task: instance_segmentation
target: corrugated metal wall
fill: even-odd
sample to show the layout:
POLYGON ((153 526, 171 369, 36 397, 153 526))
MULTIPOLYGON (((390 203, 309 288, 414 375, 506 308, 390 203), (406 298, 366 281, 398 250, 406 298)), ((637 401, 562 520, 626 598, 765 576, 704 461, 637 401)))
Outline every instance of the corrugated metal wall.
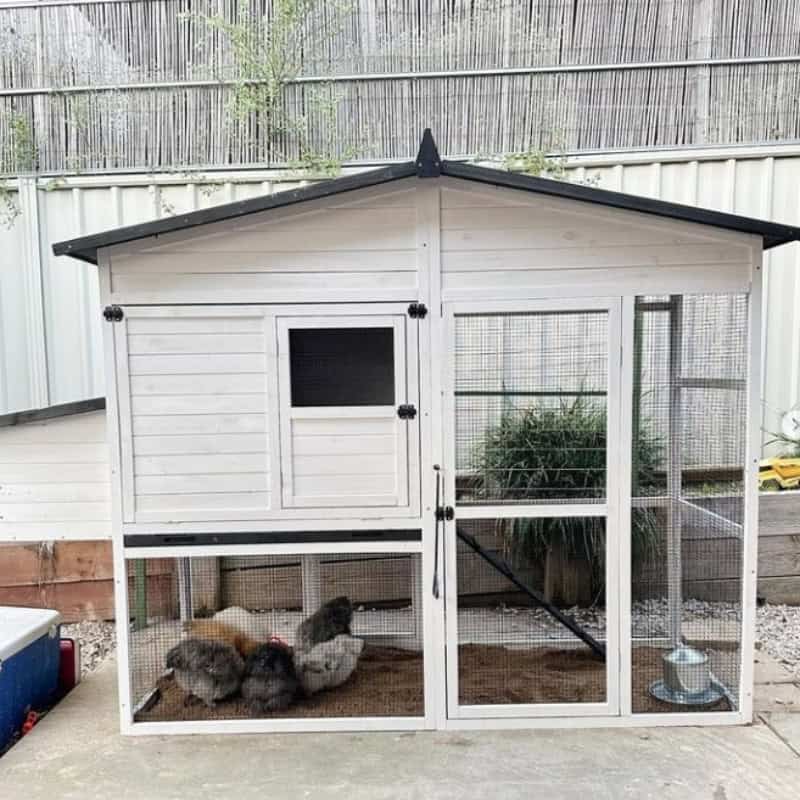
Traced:
MULTIPOLYGON (((296 186, 298 182, 264 171, 211 173, 201 179, 175 175, 87 176, 58 181, 23 180, 14 199, 24 207, 10 226, 0 230, 0 413, 104 395, 96 269, 68 258, 54 258, 49 250, 52 241, 296 186)), ((774 146, 770 147, 582 155, 569 161, 572 180, 592 180, 602 187, 760 217, 800 225, 800 147, 774 146)), ((781 412, 800 399, 800 245, 788 245, 767 255, 765 332, 764 425, 775 430, 781 412)))

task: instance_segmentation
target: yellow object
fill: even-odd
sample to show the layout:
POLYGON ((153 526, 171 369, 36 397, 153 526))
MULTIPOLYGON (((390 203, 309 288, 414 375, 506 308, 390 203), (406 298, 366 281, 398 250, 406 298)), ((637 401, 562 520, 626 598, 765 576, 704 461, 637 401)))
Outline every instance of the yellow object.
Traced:
POLYGON ((774 491, 800 488, 800 458, 773 458, 761 460, 759 468, 759 491, 774 491))

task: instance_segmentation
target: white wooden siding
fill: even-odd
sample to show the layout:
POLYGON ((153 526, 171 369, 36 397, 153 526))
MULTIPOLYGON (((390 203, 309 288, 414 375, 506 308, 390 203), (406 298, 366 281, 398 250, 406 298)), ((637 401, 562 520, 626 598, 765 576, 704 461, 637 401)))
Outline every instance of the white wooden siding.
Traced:
POLYGON ((417 291, 414 191, 403 184, 360 194, 358 200, 342 196, 312 204, 310 211, 295 207, 290 215, 284 210, 161 237, 143 245, 120 246, 112 251, 111 281, 113 301, 121 304, 140 303, 269 303, 313 301, 358 301, 415 300, 417 291))
POLYGON ((130 309, 116 330, 118 356, 127 369, 121 369, 120 407, 130 406, 130 421, 121 420, 124 516, 128 522, 185 521, 202 518, 238 519, 238 515, 264 514, 271 506, 270 451, 267 416, 271 410, 267 398, 267 339, 263 312, 239 309, 209 311, 198 308, 178 315, 170 308, 130 309), (125 486, 125 476, 134 484, 125 486))
POLYGON ((108 447, 106 441, 105 411, 97 411, 66 417, 0 428, 0 541, 30 541, 68 539, 103 539, 111 537, 111 520, 108 447))
POLYGON ((648 293, 704 291, 713 288, 745 292, 750 282, 754 246, 761 244, 749 236, 566 200, 533 195, 511 189, 492 189, 450 179, 442 187, 441 240, 442 291, 444 300, 474 299, 477 292, 483 297, 513 297, 520 292, 593 294, 648 293))

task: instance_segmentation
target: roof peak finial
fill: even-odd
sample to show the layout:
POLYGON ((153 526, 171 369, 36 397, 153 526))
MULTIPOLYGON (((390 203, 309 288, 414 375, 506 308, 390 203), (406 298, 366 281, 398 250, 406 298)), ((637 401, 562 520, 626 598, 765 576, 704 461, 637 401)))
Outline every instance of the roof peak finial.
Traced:
POLYGON ((416 159, 417 176, 422 178, 427 177, 438 177, 441 173, 441 161, 436 144, 433 138, 430 128, 426 128, 423 134, 416 159))

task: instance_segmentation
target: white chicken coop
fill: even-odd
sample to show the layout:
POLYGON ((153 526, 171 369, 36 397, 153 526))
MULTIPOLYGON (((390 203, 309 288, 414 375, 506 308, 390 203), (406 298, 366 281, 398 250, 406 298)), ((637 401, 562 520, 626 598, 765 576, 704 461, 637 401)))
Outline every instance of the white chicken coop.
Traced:
POLYGON ((122 728, 129 733, 744 723, 751 719, 755 589, 762 250, 800 239, 800 230, 782 225, 444 160, 427 131, 415 161, 59 243, 54 250, 99 266, 105 320, 122 728))

